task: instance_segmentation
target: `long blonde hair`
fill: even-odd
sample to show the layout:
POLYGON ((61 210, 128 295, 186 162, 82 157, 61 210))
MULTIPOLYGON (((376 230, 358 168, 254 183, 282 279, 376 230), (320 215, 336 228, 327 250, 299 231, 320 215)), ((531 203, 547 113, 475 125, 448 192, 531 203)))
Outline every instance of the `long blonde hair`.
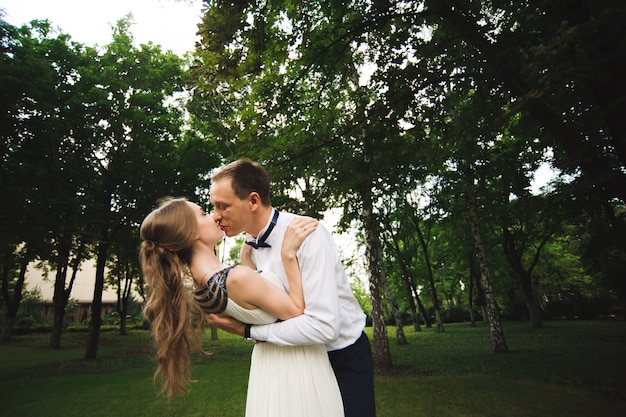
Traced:
POLYGON ((202 327, 202 318, 198 319, 196 314, 201 315, 199 309, 191 298, 191 293, 185 283, 189 276, 188 267, 191 260, 193 237, 197 229, 197 222, 187 200, 183 198, 165 200, 145 218, 140 228, 141 243, 139 259, 147 286, 148 297, 144 309, 144 315, 151 325, 151 332, 156 348, 156 358, 157 368, 154 375, 154 382, 158 389, 158 395, 167 394, 169 400, 178 394, 186 394, 191 380, 190 362, 191 350, 197 346, 201 351, 202 327))

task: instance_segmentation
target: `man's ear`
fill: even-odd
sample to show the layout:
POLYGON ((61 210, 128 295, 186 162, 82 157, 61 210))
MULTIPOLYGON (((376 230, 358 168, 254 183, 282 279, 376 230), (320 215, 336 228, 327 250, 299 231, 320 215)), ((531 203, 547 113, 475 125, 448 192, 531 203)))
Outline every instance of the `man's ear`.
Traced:
POLYGON ((261 206, 261 199, 258 193, 254 192, 251 192, 249 196, 249 200, 251 207, 252 210, 256 210, 257 208, 261 206))

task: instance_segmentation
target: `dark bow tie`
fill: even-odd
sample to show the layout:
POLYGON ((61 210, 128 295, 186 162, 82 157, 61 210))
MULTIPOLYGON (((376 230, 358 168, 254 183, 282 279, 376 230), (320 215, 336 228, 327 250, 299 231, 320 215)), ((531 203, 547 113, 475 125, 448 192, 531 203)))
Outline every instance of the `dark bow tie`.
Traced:
POLYGON ((245 243, 249 245, 253 248, 256 249, 268 247, 270 247, 272 246, 265 242, 258 242, 258 243, 254 241, 246 241, 245 243))
POLYGON ((251 240, 252 241, 246 241, 245 243, 251 246, 255 249, 264 248, 268 248, 272 246, 265 242, 276 224, 279 214, 278 210, 275 210, 272 220, 268 228, 265 232, 261 237, 261 238, 255 241, 251 240))

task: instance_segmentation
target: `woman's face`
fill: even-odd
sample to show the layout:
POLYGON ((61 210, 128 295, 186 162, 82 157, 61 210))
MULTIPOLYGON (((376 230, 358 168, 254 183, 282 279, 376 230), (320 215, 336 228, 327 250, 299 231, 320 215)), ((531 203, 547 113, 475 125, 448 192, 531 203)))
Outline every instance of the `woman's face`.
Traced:
POLYGON ((214 245, 223 237, 224 233, 214 219, 213 216, 207 213, 198 205, 189 201, 188 203, 195 215, 198 227, 197 231, 199 240, 210 245, 214 245))

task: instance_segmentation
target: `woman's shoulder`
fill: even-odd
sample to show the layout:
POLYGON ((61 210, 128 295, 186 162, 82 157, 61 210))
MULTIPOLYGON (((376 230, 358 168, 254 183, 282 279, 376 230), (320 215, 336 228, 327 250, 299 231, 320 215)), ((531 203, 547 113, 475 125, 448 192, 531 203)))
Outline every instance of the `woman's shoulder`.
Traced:
POLYGON ((246 266, 240 265, 232 267, 229 275, 229 279, 241 280, 239 279, 248 280, 250 275, 254 275, 257 277, 261 277, 267 280, 276 284, 281 285, 281 281, 277 274, 270 271, 264 271, 256 270, 246 266))
POLYGON ((231 275, 231 272, 234 268, 234 266, 227 266, 216 272, 209 278, 209 281, 213 280, 217 280, 219 281, 225 279, 226 277, 231 275))
POLYGON ((215 285, 217 283, 222 283, 229 275, 234 266, 228 266, 216 271, 211 273, 207 272, 200 281, 202 282, 198 289, 194 289, 194 292, 200 291, 200 290, 209 286, 215 285))
POLYGON ((237 279, 249 275, 257 273, 255 270, 247 266, 241 265, 234 265, 224 269, 228 269, 227 273, 229 278, 233 278, 237 279))

